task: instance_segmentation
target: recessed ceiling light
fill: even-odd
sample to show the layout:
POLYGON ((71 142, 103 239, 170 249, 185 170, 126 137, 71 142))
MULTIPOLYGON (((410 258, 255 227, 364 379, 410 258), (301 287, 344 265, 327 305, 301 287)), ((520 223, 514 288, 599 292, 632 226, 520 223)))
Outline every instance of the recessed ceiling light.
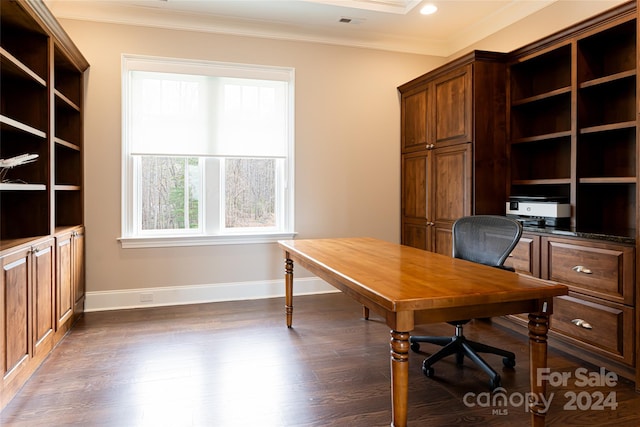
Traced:
POLYGON ((438 8, 433 4, 430 3, 426 4, 421 8, 420 13, 424 15, 428 15, 432 14, 436 12, 438 8))

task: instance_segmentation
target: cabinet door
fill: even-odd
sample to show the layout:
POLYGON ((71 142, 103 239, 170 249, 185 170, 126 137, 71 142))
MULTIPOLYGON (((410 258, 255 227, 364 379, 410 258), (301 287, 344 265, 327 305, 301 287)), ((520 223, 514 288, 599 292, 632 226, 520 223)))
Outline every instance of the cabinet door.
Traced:
POLYGON ((428 86, 424 86, 406 93, 402 95, 401 105, 402 147, 402 152, 408 152, 420 150, 425 150, 428 143, 428 130, 429 122, 427 114, 428 114, 429 91, 428 86))
POLYGON ((472 125, 472 65, 467 65, 434 81, 435 140, 436 147, 461 143, 471 142, 473 138, 472 125))
POLYGON ((29 313, 31 265, 31 247, 6 255, 0 259, 2 270, 0 300, 3 314, 0 318, 0 322, 2 338, 0 344, 2 374, 5 385, 18 375, 28 363, 31 352, 31 325, 29 313))
POLYGON ((428 220, 428 189, 430 165, 430 152, 424 151, 422 152, 409 154, 402 157, 402 215, 407 217, 425 220, 428 220))
POLYGON ((56 328, 60 329, 71 316, 73 312, 73 299, 72 276, 73 272, 72 257, 72 237, 71 232, 56 236, 56 243, 57 273, 56 282, 56 296, 57 300, 56 309, 56 328))
POLYGON ((433 234, 431 250, 432 251, 443 255, 452 256, 452 224, 446 223, 442 223, 436 222, 431 228, 432 234, 433 234))
POLYGON ((55 281, 54 272, 54 251, 53 238, 38 245, 33 248, 33 286, 33 322, 34 344, 34 356, 44 355, 50 351, 53 345, 53 334, 55 326, 54 313, 54 285, 55 281))
POLYGON ((472 162, 471 164, 472 144, 459 144, 459 145, 432 150, 433 160, 433 170, 432 187, 430 200, 430 215, 434 236, 434 244, 433 251, 444 255, 452 255, 452 226, 456 219, 471 214, 472 162))
POLYGON ((73 233, 73 257, 72 261, 73 267, 73 287, 74 309, 74 313, 82 313, 84 310, 85 288, 84 250, 84 229, 80 228, 73 233))
POLYGON ((402 225, 402 230, 401 242, 402 244, 424 250, 431 250, 431 227, 424 221, 413 221, 403 218, 402 225))
POLYGON ((451 227, 454 221, 459 218, 471 214, 472 162, 472 144, 461 144, 452 147, 438 148, 432 151, 433 159, 433 172, 432 185, 431 212, 430 217, 437 227, 451 227))
POLYGON ((401 240, 402 244, 425 250, 431 250, 431 229, 429 219, 428 203, 429 197, 430 170, 431 152, 424 150, 420 152, 402 155, 402 193, 401 197, 402 233, 401 240))

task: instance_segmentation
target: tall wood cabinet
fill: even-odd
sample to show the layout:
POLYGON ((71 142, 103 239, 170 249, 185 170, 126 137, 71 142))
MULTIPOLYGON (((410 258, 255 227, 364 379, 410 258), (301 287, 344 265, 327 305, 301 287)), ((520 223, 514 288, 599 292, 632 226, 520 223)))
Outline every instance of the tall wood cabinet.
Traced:
POLYGON ((400 86, 402 135, 401 174, 402 187, 401 198, 401 239, 403 244, 440 253, 451 254, 451 228, 454 221, 461 216, 472 214, 496 214, 504 211, 506 168, 505 139, 505 105, 504 90, 505 71, 504 54, 475 51, 470 54, 400 86))
POLYGON ((6 404, 83 311, 84 303, 84 243, 82 178, 84 74, 89 65, 41 0, 0 0, 0 74, 1 84, 0 111, 0 159, 8 159, 23 155, 36 155, 32 162, 1 170, 0 178, 0 264, 3 270, 0 279, 0 369, 2 377, 0 384, 0 409, 6 404), (68 250, 60 245, 68 240, 68 250))

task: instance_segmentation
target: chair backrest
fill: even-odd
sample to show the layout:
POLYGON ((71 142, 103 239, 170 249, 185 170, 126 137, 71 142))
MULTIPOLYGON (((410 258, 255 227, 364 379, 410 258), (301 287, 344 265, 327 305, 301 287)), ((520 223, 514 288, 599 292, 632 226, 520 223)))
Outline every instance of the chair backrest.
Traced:
POLYGON ((453 257, 467 260, 495 267, 501 267, 518 242, 522 234, 522 225, 519 221, 503 216, 477 215, 459 218, 453 225, 453 257))

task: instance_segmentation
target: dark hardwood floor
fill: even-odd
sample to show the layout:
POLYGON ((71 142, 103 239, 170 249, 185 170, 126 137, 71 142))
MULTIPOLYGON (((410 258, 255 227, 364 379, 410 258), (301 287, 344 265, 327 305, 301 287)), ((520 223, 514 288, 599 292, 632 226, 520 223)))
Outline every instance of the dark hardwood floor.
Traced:
MULTIPOLYGON (((390 422, 389 332, 382 319, 362 320, 360 306, 342 294, 296 297, 293 330, 285 327, 284 299, 231 302, 86 314, 0 415, 0 426, 154 426, 244 426, 259 427, 282 426, 388 426, 390 422)), ((475 320, 465 328, 465 336, 515 351, 518 365, 513 369, 503 369, 499 356, 485 357, 502 374, 506 406, 490 403, 486 376, 466 359, 462 369, 450 358, 435 365, 436 378, 426 378, 421 371, 422 354, 410 354, 409 426, 525 426, 530 420, 521 399, 528 390, 528 344, 524 337, 475 320)), ((547 420, 550 426, 640 426, 640 399, 631 382, 620 378, 615 386, 581 386, 575 377, 578 367, 594 376, 600 369, 550 349, 549 362, 550 372, 571 374, 567 384, 548 388, 548 394, 553 396, 547 420), (599 393, 610 398, 597 409, 599 393), (571 405, 572 392, 576 396, 575 409, 571 405)), ((453 327, 444 323, 418 328, 416 332, 443 335, 453 334, 453 327)), ((425 351, 434 351, 436 347, 424 345, 425 351)))

